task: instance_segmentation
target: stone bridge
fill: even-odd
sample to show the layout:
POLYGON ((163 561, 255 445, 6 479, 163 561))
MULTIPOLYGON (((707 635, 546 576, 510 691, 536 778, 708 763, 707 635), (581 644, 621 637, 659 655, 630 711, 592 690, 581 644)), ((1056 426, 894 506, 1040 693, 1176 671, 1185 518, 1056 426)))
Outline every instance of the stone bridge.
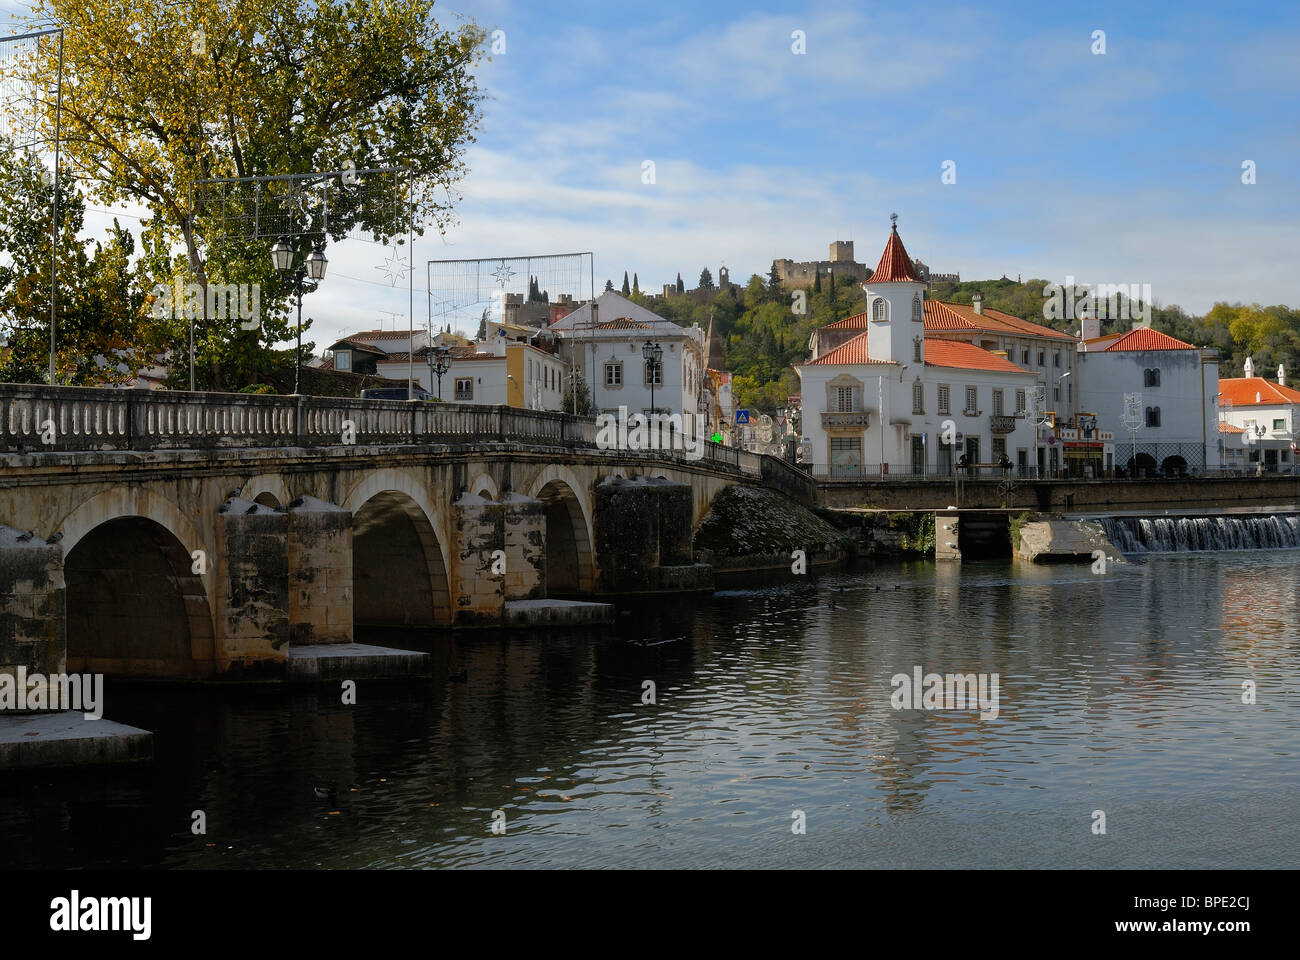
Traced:
POLYGON ((698 588, 712 582, 708 569, 692 564, 691 535, 717 493, 733 483, 765 483, 809 502, 814 486, 806 474, 776 459, 707 443, 699 460, 671 450, 639 452, 597 449, 595 421, 566 415, 471 405, 0 385, 0 671, 83 672, 187 678, 282 676, 291 646, 348 643, 357 624, 463 627, 510 623, 542 598, 698 588))

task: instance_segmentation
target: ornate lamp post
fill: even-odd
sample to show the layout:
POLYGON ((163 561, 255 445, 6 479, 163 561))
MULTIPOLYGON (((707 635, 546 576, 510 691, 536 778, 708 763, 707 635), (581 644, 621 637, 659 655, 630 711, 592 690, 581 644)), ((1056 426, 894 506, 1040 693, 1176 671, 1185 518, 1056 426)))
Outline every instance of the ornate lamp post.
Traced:
POLYGON ((429 365, 432 377, 437 377, 437 398, 441 400, 441 379, 448 371, 450 367, 450 347, 440 346, 431 348, 426 354, 426 359, 429 365))
POLYGON ((297 323, 294 394, 299 396, 301 384, 301 329, 302 299, 306 280, 321 281, 325 277, 328 261, 324 252, 324 241, 317 244, 303 264, 293 269, 294 248, 287 237, 280 237, 270 250, 275 271, 290 281, 297 298, 297 323))
POLYGON ((649 381, 651 393, 651 407, 650 411, 652 415, 656 412, 654 396, 656 381, 659 374, 659 367, 662 360, 663 352, 662 346, 647 339, 643 346, 643 356, 647 363, 647 374, 649 381))

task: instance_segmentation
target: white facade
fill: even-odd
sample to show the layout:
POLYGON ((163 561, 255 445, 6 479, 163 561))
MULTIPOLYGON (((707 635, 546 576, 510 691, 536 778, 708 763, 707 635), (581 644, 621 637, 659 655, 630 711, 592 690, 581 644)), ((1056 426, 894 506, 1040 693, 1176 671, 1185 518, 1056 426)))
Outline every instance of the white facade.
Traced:
POLYGON ((686 328, 661 318, 614 293, 605 293, 597 299, 594 320, 591 304, 584 305, 551 326, 565 360, 580 369, 598 413, 617 413, 622 406, 630 413, 652 413, 651 365, 643 358, 643 346, 648 341, 663 350, 653 388, 653 410, 665 414, 703 414, 701 398, 706 388, 704 360, 705 336, 698 326, 686 328))
POLYGON ((1277 382, 1254 376, 1253 364, 1248 360, 1247 377, 1220 380, 1220 418, 1225 423, 1242 430, 1241 439, 1245 450, 1244 465, 1248 471, 1273 472, 1292 472, 1300 462, 1297 452, 1300 439, 1300 392, 1285 386, 1285 371, 1279 367, 1277 382))
MULTIPOLYGON (((1215 399, 1219 391, 1217 352, 1199 349, 1158 334, 1162 349, 1123 349, 1128 338, 1116 337, 1083 342, 1076 358, 1079 401, 1073 412, 1096 414, 1098 429, 1114 433, 1116 468, 1132 475, 1135 455, 1139 474, 1177 474, 1190 471, 1216 470, 1223 464, 1215 399), (1125 395, 1140 395, 1138 428, 1135 433, 1125 424, 1125 395)), ((1135 331, 1134 344, 1150 340, 1154 331, 1135 331)))
MULTIPOLYGON (((441 398, 449 402, 502 405, 525 409, 564 412, 563 405, 568 367, 563 358, 527 343, 498 338, 486 343, 476 343, 477 351, 470 355, 452 356, 449 368, 442 378, 441 398)), ((410 366, 404 354, 376 364, 377 375, 404 381, 409 375, 410 366)), ((438 383, 423 354, 417 355, 414 366, 414 376, 417 383, 432 394, 438 395, 438 383)))

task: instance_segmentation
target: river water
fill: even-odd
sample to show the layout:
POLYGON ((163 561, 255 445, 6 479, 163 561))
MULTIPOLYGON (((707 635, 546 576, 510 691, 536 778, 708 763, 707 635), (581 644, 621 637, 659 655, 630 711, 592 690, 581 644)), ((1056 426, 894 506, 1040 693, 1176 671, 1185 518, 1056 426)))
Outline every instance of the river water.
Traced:
POLYGON ((447 639, 377 632, 357 639, 435 648, 438 676, 423 684, 360 682, 356 706, 343 705, 338 688, 191 688, 109 682, 107 716, 156 731, 154 764, 126 769, 0 776, 0 837, 8 866, 226 868, 569 867, 1294 867, 1300 864, 1300 551, 1149 555, 1093 575, 1088 565, 1036 567, 1004 563, 860 565, 818 576, 738 585, 700 601, 675 598, 625 607, 613 629, 560 634, 461 633, 454 642, 461 682, 447 682, 447 639), (998 716, 982 719, 976 710, 895 710, 890 677, 923 672, 998 674, 998 716), (1256 703, 1242 703, 1243 680, 1256 684, 1256 703), (206 835, 190 830, 197 809, 206 817, 206 835), (319 801, 313 788, 333 784, 336 797, 319 801), (498 809, 505 833, 491 832, 498 809))

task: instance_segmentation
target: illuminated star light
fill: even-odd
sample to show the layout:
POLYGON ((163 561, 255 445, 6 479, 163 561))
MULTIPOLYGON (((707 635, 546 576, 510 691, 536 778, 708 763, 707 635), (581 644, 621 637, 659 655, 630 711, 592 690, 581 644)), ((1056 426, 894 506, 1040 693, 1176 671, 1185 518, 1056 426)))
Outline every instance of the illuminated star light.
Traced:
POLYGON ((411 272, 411 268, 407 260, 401 256, 396 246, 391 256, 386 259, 384 265, 376 268, 385 274, 390 283, 394 287, 411 272))
POLYGON ((506 265, 505 261, 502 260, 499 267, 491 275, 503 289, 512 278, 516 275, 514 271, 506 265))

